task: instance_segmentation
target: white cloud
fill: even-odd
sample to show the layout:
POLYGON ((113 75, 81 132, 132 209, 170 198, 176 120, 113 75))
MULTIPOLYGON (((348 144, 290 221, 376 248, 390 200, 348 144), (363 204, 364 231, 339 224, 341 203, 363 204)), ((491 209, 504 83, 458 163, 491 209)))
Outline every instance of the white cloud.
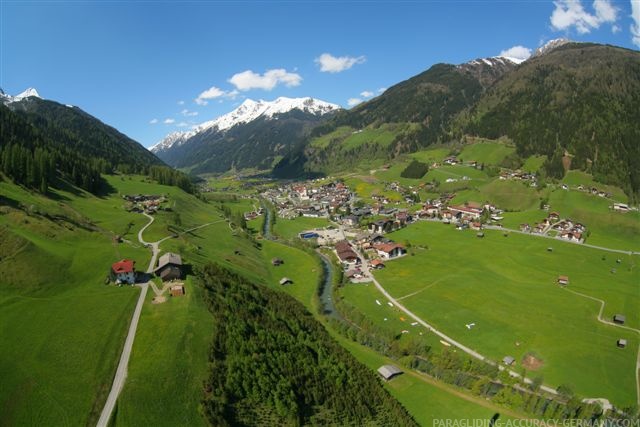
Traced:
POLYGON ((164 124, 171 124, 175 123, 175 120, 171 118, 168 118, 163 121, 164 124))
POLYGON ((524 60, 528 59, 532 55, 532 50, 521 45, 517 45, 505 50, 500 52, 499 56, 509 57, 517 59, 524 60))
POLYGON ((148 123, 152 124, 156 124, 158 123, 158 119, 156 118, 153 119, 149 121, 151 122, 148 123))
POLYGON ((190 117, 197 116, 199 113, 196 111, 190 111, 187 109, 183 109, 181 112, 182 115, 186 117, 190 117))
POLYGON ((359 98, 349 98, 347 101, 348 106, 352 107, 357 105, 363 102, 363 100, 359 98))
POLYGON ((377 90, 378 94, 380 94, 386 91, 387 89, 386 87, 382 87, 377 90))
POLYGON ((179 105, 184 105, 185 103, 185 101, 184 100, 180 100, 176 103, 179 105))
POLYGON ((335 57, 328 53, 322 53, 319 57, 315 59, 315 62, 320 65, 320 71, 323 72, 336 73, 344 71, 350 69, 354 65, 364 63, 366 60, 365 56, 353 57, 345 56, 339 57, 335 57))
POLYGON ((182 121, 182 122, 176 124, 177 127, 186 127, 190 125, 186 122, 182 121))
POLYGON ((621 31, 621 27, 617 25, 613 25, 611 31, 612 29, 612 33, 615 34, 619 33, 621 31))
POLYGON ((596 0, 592 3, 595 14, 590 13, 585 10, 580 0, 558 0, 554 2, 555 8, 550 18, 552 29, 557 31, 568 30, 574 27, 579 34, 585 34, 589 33, 594 29, 598 29, 602 23, 609 23, 613 24, 617 21, 618 9, 612 5, 611 0, 596 0))
POLYGON ((632 41, 636 46, 640 47, 640 2, 635 0, 631 0, 631 12, 632 10, 631 16, 634 22, 635 23, 631 25, 630 29, 632 36, 632 41))
MULTIPOLYGON (((261 89, 269 91, 276 87, 277 85, 282 84, 288 87, 300 86, 302 78, 299 74, 285 71, 285 69, 271 69, 262 74, 255 73, 251 70, 247 70, 243 72, 233 75, 228 81, 235 86, 238 91, 247 91, 253 89, 261 89)), ((236 90, 236 96, 238 93, 236 90)))
POLYGON ((359 94, 364 98, 369 98, 375 95, 374 94, 374 93, 370 91, 365 90, 359 94))
POLYGON ((208 104, 208 100, 222 97, 226 95, 225 91, 215 86, 213 86, 199 94, 195 100, 196 104, 203 106, 208 104))

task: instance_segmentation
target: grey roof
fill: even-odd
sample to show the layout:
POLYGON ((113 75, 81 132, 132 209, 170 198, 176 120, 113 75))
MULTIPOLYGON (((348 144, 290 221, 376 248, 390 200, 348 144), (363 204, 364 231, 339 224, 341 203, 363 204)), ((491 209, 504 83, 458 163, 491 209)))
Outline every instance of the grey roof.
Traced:
POLYGON ((627 345, 627 340, 625 339, 619 339, 617 342, 618 345, 625 346, 627 345))
POLYGON ((515 358, 511 356, 505 356, 503 359, 503 363, 507 365, 511 365, 512 364, 515 362, 515 358))
POLYGON ((404 372, 397 367, 393 365, 384 365, 380 367, 377 371, 383 378, 387 380, 391 378, 396 375, 403 373, 404 372))
POLYGON ((617 314, 613 316, 614 321, 625 322, 626 318, 624 315, 620 314, 617 314))
POLYGON ((181 256, 177 254, 169 252, 164 254, 159 258, 157 270, 163 267, 168 264, 172 264, 176 265, 181 266, 182 264, 181 256))
POLYGON ((284 277, 279 281, 280 285, 283 285, 290 282, 293 283, 293 282, 290 278, 286 277, 284 277))

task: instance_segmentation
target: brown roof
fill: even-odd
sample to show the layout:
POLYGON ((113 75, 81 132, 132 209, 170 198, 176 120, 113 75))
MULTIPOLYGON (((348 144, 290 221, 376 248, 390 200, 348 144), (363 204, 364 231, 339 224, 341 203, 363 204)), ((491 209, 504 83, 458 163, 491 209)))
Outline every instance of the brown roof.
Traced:
POLYGON ((562 275, 558 276, 558 281, 564 281, 568 282, 569 281, 569 277, 565 275, 562 275))

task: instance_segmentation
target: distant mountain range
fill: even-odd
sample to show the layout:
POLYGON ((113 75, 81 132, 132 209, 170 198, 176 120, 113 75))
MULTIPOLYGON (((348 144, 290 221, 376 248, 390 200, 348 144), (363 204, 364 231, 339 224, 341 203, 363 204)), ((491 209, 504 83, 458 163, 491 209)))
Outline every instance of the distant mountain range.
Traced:
POLYGON ((287 153, 289 147, 298 143, 306 136, 309 130, 332 113, 340 109, 337 105, 311 98, 291 98, 281 97, 271 102, 262 100, 256 101, 247 98, 237 109, 215 119, 201 124, 188 131, 172 133, 150 148, 153 153, 172 166, 188 169, 194 173, 223 172, 235 168, 271 169, 274 163, 287 153))

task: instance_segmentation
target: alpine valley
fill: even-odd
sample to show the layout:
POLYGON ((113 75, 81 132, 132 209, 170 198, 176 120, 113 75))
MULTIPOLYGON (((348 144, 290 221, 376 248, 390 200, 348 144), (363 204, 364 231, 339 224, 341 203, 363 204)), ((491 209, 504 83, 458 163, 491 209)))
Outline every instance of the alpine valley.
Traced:
MULTIPOLYGON (((0 426, 453 426, 510 423, 637 426, 640 411, 640 52, 626 48, 558 39, 544 45, 526 59, 505 54, 456 64, 437 63, 419 74, 377 92, 366 91, 365 101, 349 109, 311 97, 253 100, 249 90, 301 90, 302 70, 243 71, 226 80, 239 90, 208 89, 210 100, 219 97, 232 111, 165 137, 149 149, 79 107, 42 98, 34 88, 14 96, 0 93, 0 426)), ((336 82, 354 67, 374 64, 376 58, 322 55, 311 64, 322 82, 336 82)), ((137 55, 128 57, 125 43, 118 45, 117 65, 127 63, 125 74, 135 70, 137 55)), ((161 136, 159 129, 181 129, 172 117, 148 123, 161 136)), ((583 25, 609 16, 598 1, 598 14, 583 25)), ((126 41, 136 47, 143 26, 136 23, 136 36, 126 41)), ((177 60, 183 73, 200 65, 177 60)), ((100 68, 105 66, 108 49, 99 48, 100 68)), ((241 39, 253 29, 248 23, 235 35, 241 39)), ((199 37, 211 29, 198 27, 199 37)))

